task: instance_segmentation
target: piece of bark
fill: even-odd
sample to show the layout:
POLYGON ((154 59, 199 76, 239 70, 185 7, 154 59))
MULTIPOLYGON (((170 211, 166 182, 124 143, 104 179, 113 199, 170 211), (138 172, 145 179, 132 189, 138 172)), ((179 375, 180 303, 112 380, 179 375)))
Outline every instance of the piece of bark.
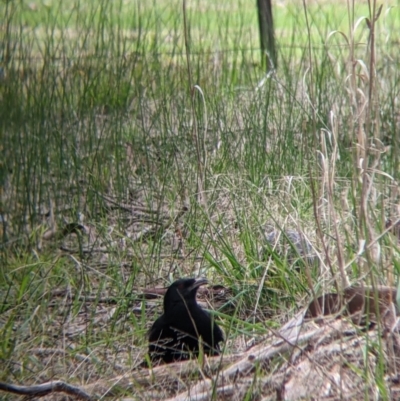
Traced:
POLYGON ((325 294, 312 301, 309 306, 306 313, 306 318, 316 318, 322 316, 334 315, 343 316, 351 316, 354 322, 361 324, 363 316, 366 316, 368 321, 376 323, 378 314, 383 319, 393 307, 393 302, 396 298, 397 289, 393 287, 378 287, 376 288, 360 286, 354 286, 344 289, 343 295, 332 293, 325 294))

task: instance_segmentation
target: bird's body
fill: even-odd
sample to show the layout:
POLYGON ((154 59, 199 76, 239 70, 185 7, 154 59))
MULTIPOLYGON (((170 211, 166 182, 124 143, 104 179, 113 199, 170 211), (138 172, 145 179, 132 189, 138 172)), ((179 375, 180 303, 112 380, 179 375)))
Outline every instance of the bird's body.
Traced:
POLYGON ((223 339, 223 334, 218 325, 214 322, 209 314, 196 303, 196 295, 198 287, 208 282, 204 279, 181 279, 174 282, 168 289, 164 299, 164 314, 157 319, 152 326, 149 333, 149 353, 150 357, 153 361, 162 360, 167 363, 180 360, 188 359, 191 353, 195 355, 199 353, 199 337, 205 354, 210 355, 219 355, 219 344, 223 339))

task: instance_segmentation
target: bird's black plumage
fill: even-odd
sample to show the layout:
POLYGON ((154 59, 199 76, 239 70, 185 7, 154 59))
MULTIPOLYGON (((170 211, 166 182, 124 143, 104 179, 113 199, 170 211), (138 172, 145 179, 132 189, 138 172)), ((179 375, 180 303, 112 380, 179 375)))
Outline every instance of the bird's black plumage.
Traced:
POLYGON ((149 354, 152 361, 162 360, 167 363, 180 360, 188 359, 191 353, 196 355, 199 351, 199 337, 206 355, 219 355, 219 343, 223 341, 223 334, 220 328, 212 319, 208 312, 201 308, 196 301, 196 294, 199 287, 208 281, 204 279, 196 279, 188 278, 175 281, 168 289, 164 298, 164 314, 157 319, 152 326, 149 333, 149 354))

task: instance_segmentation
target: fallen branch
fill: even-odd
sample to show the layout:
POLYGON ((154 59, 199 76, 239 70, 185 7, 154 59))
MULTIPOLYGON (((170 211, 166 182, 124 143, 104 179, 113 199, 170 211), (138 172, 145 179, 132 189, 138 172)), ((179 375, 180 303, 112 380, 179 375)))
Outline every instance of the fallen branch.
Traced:
MULTIPOLYGON (((233 382, 239 377, 243 377, 247 375, 259 364, 261 364, 273 358, 275 356, 287 352, 295 346, 299 347, 300 345, 319 338, 327 331, 332 331, 333 326, 318 328, 301 335, 294 327, 301 323, 302 319, 297 317, 295 318, 296 324, 289 330, 282 330, 278 333, 281 338, 268 345, 262 344, 251 349, 244 353, 241 359, 220 372, 218 376, 217 386, 233 382)), ((208 379, 199 383, 190 389, 190 391, 179 394, 175 397, 168 400, 171 401, 183 401, 197 399, 196 397, 201 394, 208 393, 209 395, 213 387, 213 381, 208 379)), ((334 330, 340 330, 341 321, 340 324, 336 323, 337 327, 334 327, 334 330)))
POLYGON ((16 385, 0 382, 0 390, 10 393, 27 396, 43 397, 51 393, 57 393, 62 392, 80 399, 90 401, 94 399, 79 388, 73 386, 64 382, 60 381, 53 381, 55 382, 44 383, 39 385, 29 386, 22 386, 16 385))

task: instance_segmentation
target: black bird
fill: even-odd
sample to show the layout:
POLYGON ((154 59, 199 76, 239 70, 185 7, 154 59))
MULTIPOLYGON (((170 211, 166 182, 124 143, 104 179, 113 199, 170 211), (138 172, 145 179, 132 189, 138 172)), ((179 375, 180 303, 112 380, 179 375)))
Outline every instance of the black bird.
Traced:
POLYGON ((199 287, 207 283, 207 279, 198 279, 188 278, 175 281, 168 289, 164 298, 164 314, 157 319, 152 326, 149 333, 149 354, 152 361, 157 361, 161 360, 167 363, 187 359, 190 357, 190 353, 197 355, 199 351, 199 338, 206 355, 219 355, 219 343, 223 341, 223 333, 219 327, 212 319, 209 313, 200 307, 196 301, 196 294, 199 287))

